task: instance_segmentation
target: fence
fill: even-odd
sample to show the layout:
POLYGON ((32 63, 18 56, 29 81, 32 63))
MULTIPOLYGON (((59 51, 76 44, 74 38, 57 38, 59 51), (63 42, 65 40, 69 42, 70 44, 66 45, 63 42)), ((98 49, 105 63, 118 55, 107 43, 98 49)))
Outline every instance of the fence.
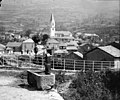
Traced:
POLYGON ((84 60, 80 60, 66 59, 62 59, 54 58, 52 61, 52 68, 55 69, 71 70, 84 70, 82 71, 90 70, 90 69, 94 71, 98 71, 110 68, 110 69, 114 67, 114 61, 96 61, 84 60))
MULTIPOLYGON (((56 58, 52 58, 51 63, 52 66, 50 67, 53 69, 69 70, 83 70, 85 71, 90 69, 94 71, 98 71, 103 70, 108 68, 112 69, 110 68, 114 68, 115 64, 114 66, 114 61, 98 61, 82 60, 78 60, 68 59, 56 58)), ((44 68, 44 61, 43 57, 39 57, 41 56, 34 58, 35 57, 23 56, 25 55, 19 56, 8 55, 6 56, 2 56, 0 59, 0 63, 2 66, 6 65, 14 67, 20 67, 35 68, 44 68)))

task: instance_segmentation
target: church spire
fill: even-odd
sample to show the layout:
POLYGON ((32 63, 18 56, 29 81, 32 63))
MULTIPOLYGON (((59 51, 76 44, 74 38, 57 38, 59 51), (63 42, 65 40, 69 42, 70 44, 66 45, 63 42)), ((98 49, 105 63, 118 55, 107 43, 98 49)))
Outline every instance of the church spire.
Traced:
POLYGON ((50 37, 54 37, 55 35, 55 21, 54 16, 55 15, 51 14, 50 23, 50 37))

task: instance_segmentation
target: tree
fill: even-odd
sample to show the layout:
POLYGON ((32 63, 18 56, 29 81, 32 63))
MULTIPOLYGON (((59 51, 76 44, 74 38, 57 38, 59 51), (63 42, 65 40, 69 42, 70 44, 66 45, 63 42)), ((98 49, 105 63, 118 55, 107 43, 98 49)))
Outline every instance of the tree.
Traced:
POLYGON ((49 37, 49 35, 45 34, 42 36, 42 43, 40 44, 46 45, 47 41, 49 37))
POLYGON ((29 37, 32 32, 32 31, 33 30, 29 29, 25 32, 25 36, 29 37))

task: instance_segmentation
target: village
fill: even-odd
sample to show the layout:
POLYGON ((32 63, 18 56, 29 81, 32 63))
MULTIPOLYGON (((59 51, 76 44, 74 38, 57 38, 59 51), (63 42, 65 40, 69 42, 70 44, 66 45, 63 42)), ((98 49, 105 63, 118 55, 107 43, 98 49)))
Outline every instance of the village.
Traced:
POLYGON ((12 0, 0 0, 0 100, 120 100, 120 44, 119 31, 120 25, 118 16, 119 8, 117 0, 112 2, 111 1, 97 0, 63 0, 62 2, 59 0, 12 0))
MULTIPOLYGON (((32 33, 28 32, 29 34, 26 36, 22 36, 21 38, 21 34, 14 34, 14 32, 6 32, 5 35, 1 35, 2 38, 12 40, 12 42, 7 41, 6 45, 1 44, 0 47, 0 53, 1 57, 5 55, 18 55, 18 58, 22 57, 24 60, 25 55, 29 57, 26 58, 32 58, 36 59, 34 50, 35 46, 35 42, 33 41, 32 37, 36 35, 41 36, 46 35, 49 37, 45 45, 40 43, 42 42, 40 40, 38 44, 37 45, 38 50, 37 54, 38 58, 37 59, 39 59, 37 63, 43 65, 43 62, 41 61, 42 57, 46 50, 47 50, 48 55, 53 56, 51 57, 56 58, 60 59, 58 60, 51 65, 56 65, 55 64, 56 62, 58 67, 58 63, 65 63, 61 60, 67 59, 71 61, 68 62, 74 62, 76 59, 76 66, 81 64, 81 66, 92 66, 91 68, 92 70, 93 66, 98 66, 97 70, 98 69, 110 68, 110 69, 119 68, 120 64, 120 54, 119 56, 120 50, 119 45, 120 45, 119 41, 115 41, 104 46, 101 45, 102 40, 97 34, 83 33, 79 33, 81 32, 76 33, 76 38, 74 37, 70 31, 66 31, 60 30, 62 31, 56 31, 55 24, 55 19, 53 14, 52 13, 50 17, 49 28, 49 32, 43 32, 35 33, 37 32, 32 33), (77 61, 83 61, 83 63, 79 63, 77 65, 77 61), (84 64, 85 60, 86 62, 86 64, 84 64)), ((75 64, 73 63, 67 63, 72 65, 73 66, 75 66, 75 64)), ((2 66, 3 65, 3 61, 1 61, 2 66)), ((75 70, 75 69, 75 67, 71 68, 75 70)), ((56 66, 54 66, 55 69, 56 66)), ((76 69, 80 69, 78 68, 76 68, 76 69)), ((81 70, 82 68, 80 67, 81 70)))

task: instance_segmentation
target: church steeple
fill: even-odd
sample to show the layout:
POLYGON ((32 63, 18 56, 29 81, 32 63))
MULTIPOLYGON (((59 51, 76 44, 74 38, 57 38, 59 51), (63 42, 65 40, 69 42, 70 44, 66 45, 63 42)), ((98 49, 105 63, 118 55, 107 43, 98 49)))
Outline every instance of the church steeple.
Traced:
POLYGON ((54 16, 55 15, 51 14, 50 23, 50 37, 54 37, 55 35, 55 21, 54 16))

